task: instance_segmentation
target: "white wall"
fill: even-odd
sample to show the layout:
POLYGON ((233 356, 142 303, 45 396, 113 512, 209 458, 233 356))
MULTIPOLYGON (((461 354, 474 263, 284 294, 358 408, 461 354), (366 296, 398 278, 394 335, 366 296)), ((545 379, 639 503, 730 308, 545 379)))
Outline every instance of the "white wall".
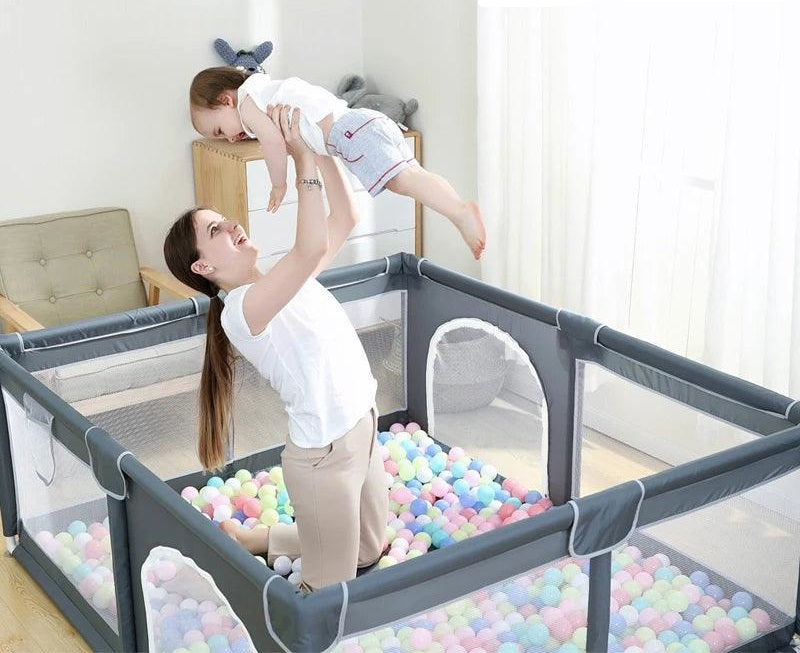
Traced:
POLYGON ((139 256, 143 263, 164 269, 162 243, 167 227, 180 211, 194 203, 190 142, 196 137, 188 118, 188 86, 193 75, 204 67, 222 64, 211 44, 216 37, 224 37, 235 49, 251 47, 264 40, 273 40, 276 53, 266 61, 274 75, 298 74, 332 87, 344 71, 361 71, 361 0, 337 0, 336 4, 317 0, 179 0, 159 1, 85 0, 74 2, 0 0, 0 77, 3 81, 3 101, 0 107, 3 142, 0 158, 0 220, 37 214, 115 204, 130 209, 139 256), (304 36, 313 36, 313 48, 302 45, 304 36))
MULTIPOLYGON (((172 220, 194 201, 190 142, 197 137, 189 123, 187 101, 189 81, 201 68, 222 63, 211 44, 215 37, 224 37, 237 50, 271 39, 276 49, 265 65, 274 76, 298 75, 332 90, 345 73, 364 73, 381 91, 418 99, 421 107, 410 123, 423 132, 423 160, 426 167, 445 176, 465 198, 475 198, 475 5, 467 0, 395 3, 379 0, 180 0, 160 1, 87 0, 76 2, 0 0, 0 76, 5 86, 0 111, 4 134, 0 171, 0 220, 44 213, 116 204, 130 209, 141 263, 164 269, 161 240, 172 220)), ((477 277, 479 270, 456 231, 439 215, 427 211, 424 220, 425 255, 437 262, 477 277)))
MULTIPOLYGON (((363 56, 365 76, 373 88, 405 99, 418 98, 420 107, 408 123, 423 134, 423 166, 445 177, 465 199, 477 199, 476 160, 477 138, 476 134, 477 106, 476 83, 476 8, 474 0, 407 0, 403 2, 384 0, 365 0, 363 4, 363 56)), ((475 277, 480 277, 480 269, 455 229, 440 215, 426 209, 423 218, 424 255, 437 263, 475 277)))

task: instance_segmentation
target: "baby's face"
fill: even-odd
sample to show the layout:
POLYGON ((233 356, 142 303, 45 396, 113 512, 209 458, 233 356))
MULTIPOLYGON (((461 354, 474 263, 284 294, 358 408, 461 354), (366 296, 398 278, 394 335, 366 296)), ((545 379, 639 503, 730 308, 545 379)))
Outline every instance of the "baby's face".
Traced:
POLYGON ((213 108, 193 108, 194 123, 199 133, 207 138, 223 138, 231 142, 242 140, 248 137, 244 131, 237 107, 225 105, 213 108))

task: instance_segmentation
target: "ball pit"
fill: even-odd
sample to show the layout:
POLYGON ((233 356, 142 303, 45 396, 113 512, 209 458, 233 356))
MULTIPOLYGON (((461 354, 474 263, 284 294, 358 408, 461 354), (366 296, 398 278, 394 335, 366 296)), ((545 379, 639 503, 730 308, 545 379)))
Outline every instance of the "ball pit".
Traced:
MULTIPOLYGON (((335 648, 336 653, 403 653, 408 652, 451 653, 575 653, 586 650, 589 562, 584 560, 564 559, 548 568, 538 570, 416 617, 361 636, 344 640, 335 648)), ((611 608, 608 653, 723 653, 775 628, 765 610, 753 606, 753 596, 738 590, 729 597, 716 585, 711 584, 705 571, 677 568, 664 553, 646 556, 636 546, 627 546, 612 552, 611 608)))
POLYGON ((172 552, 168 554, 158 554, 144 567, 145 599, 147 605, 149 629, 153 653, 253 653, 254 649, 247 630, 220 595, 212 583, 205 579, 190 560, 172 552), (192 588, 195 597, 184 596, 185 588, 192 588))
MULTIPOLYGON (((414 558, 436 548, 444 548, 462 540, 544 512, 553 504, 538 491, 527 489, 512 478, 499 481, 497 468, 470 457, 458 446, 446 452, 414 422, 404 426, 398 423, 378 435, 379 451, 384 463, 390 500, 386 534, 386 553, 379 560, 378 567, 383 568, 414 558)), ((230 519, 239 529, 266 528, 278 522, 292 523, 294 514, 280 466, 255 473, 242 469, 226 480, 216 476, 210 478, 203 488, 184 487, 180 495, 209 519, 219 523, 230 519)), ((278 557, 272 569, 299 585, 300 571, 278 557)))
POLYGON ((52 531, 44 529, 37 532, 34 537, 38 545, 77 589, 83 598, 89 603, 110 623, 116 623, 117 606, 114 582, 110 535, 108 528, 108 517, 101 522, 92 522, 87 525, 84 521, 74 520, 61 531, 54 535, 52 531))

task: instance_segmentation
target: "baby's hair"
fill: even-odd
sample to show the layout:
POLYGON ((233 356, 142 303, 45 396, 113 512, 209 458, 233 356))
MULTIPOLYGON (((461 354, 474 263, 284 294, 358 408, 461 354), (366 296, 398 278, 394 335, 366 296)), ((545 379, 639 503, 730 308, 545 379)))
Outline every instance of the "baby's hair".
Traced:
POLYGON ((220 96, 226 91, 238 89, 249 76, 248 72, 232 67, 222 66, 209 68, 202 71, 195 76, 190 87, 190 107, 205 109, 220 106, 220 96))

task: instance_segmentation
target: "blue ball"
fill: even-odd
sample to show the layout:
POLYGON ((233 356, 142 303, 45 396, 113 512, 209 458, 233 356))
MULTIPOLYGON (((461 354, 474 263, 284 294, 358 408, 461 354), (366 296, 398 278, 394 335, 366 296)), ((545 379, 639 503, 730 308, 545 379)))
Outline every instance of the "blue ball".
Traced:
POLYGON ((633 607, 639 612, 649 607, 651 607, 650 602, 646 599, 642 597, 636 597, 631 603, 632 607, 633 607))
POLYGON ((681 613, 683 617, 687 622, 691 622, 694 618, 702 614, 704 614, 704 610, 700 606, 696 604, 689 604, 685 611, 681 613))
POLYGON ((558 653, 582 653, 580 649, 572 642, 566 642, 557 649, 558 653))
POLYGON ((420 490, 422 486, 422 484, 418 479, 414 478, 415 479, 412 479, 406 483, 406 487, 412 490, 412 492, 415 488, 416 490, 420 490))
POLYGON ((451 536, 447 535, 446 536, 446 537, 439 542, 438 547, 440 548, 444 548, 452 545, 456 543, 456 539, 455 541, 451 536))
POLYGON ((419 451, 418 449, 414 449, 407 452, 407 460, 412 461, 418 457, 422 455, 419 451))
POLYGON ((721 600, 724 596, 724 591, 718 586, 714 584, 710 584, 704 588, 705 593, 713 598, 717 601, 721 600))
POLYGON ((495 498, 495 494, 494 490, 490 487, 485 485, 480 485, 477 490, 477 497, 479 501, 485 505, 488 505, 495 498))
POLYGON ((671 569, 667 567, 660 567, 655 571, 654 576, 655 580, 663 580, 671 582, 675 576, 675 572, 671 569))
POLYGON ((289 500, 289 496, 287 491, 285 490, 280 490, 277 495, 277 501, 279 505, 281 505, 286 504, 289 500))
POLYGON ((476 633, 485 628, 489 628, 490 624, 488 620, 482 617, 476 617, 469 622, 470 628, 476 633))
POLYGON ((416 499, 410 503, 410 509, 411 513, 417 516, 427 513, 429 509, 430 505, 427 501, 420 499, 416 499))
MULTIPOLYGON (((511 630, 500 632, 497 636, 496 635, 497 640, 502 643, 510 642, 514 642, 518 641, 518 637, 516 633, 511 630)), ((520 649, 515 649, 513 650, 517 651, 520 649)))
POLYGON ((401 447, 405 450, 406 454, 407 453, 413 450, 417 449, 417 443, 411 440, 404 440, 400 442, 401 447))
POLYGON ((433 505, 444 512, 446 510, 450 508, 450 504, 446 501, 442 499, 438 499, 440 500, 435 501, 433 505))
POLYGON ((476 512, 481 512, 479 511, 483 509, 487 506, 484 503, 479 500, 474 503, 472 507, 476 512))
POLYGON ((213 476, 208 479, 206 485, 209 487, 218 488, 224 485, 224 481, 221 477, 217 476, 213 476))
POLYGON ((522 503, 518 498, 514 497, 511 497, 507 499, 506 503, 513 505, 515 509, 517 509, 521 507, 522 503))
POLYGON ((627 623, 624 617, 623 617, 617 613, 611 613, 609 620, 609 630, 612 634, 616 635, 620 635, 624 632, 627 627, 627 623))
POLYGON ((377 436, 378 441, 381 445, 385 444, 391 439, 391 435, 393 435, 389 432, 379 432, 377 436))
POLYGON ((237 510, 232 514, 232 518, 234 518, 238 520, 242 523, 244 522, 247 517, 245 515, 241 510, 237 510))
POLYGON ((679 636, 675 631, 671 630, 665 630, 658 634, 658 639, 666 646, 672 643, 679 641, 679 636))
POLYGON ((542 577, 545 584, 554 586, 559 587, 562 583, 564 579, 563 573, 560 569, 552 567, 546 570, 542 577))
POLYGON ((535 490, 531 490, 524 496, 525 503, 534 504, 542 498, 542 494, 535 490))
POLYGON ((453 482, 452 487, 454 493, 460 497, 470 491, 470 486, 468 482, 461 477, 453 482))
POLYGON ((441 445, 435 444, 429 444, 425 451, 426 455, 431 458, 442 451, 441 445))
POLYGON ((243 637, 233 642, 231 646, 232 653, 250 653, 251 649, 246 637, 243 637))
POLYGON ((463 508, 473 508, 478 500, 470 493, 466 493, 459 496, 459 502, 463 508))
POLYGON ((501 489, 495 491, 495 498, 502 503, 508 500, 511 496, 509 492, 505 490, 501 489))
POLYGON ((687 645, 692 641, 700 638, 694 633, 689 633, 681 637, 681 643, 685 645, 687 645))
POLYGON ((414 535, 422 531, 423 526, 415 521, 413 521, 408 524, 404 527, 407 529, 414 535))
POLYGON ((480 471, 483 466, 484 463, 478 459, 473 459, 470 463, 468 467, 468 469, 478 471, 480 471))
POLYGON ((710 581, 708 575, 704 571, 698 570, 689 575, 690 581, 695 585, 703 589, 709 585, 710 581))
POLYGON ((728 613, 728 617, 732 619, 735 622, 742 618, 749 616, 747 611, 741 606, 734 606, 729 609, 728 613))
POLYGON ((293 523, 294 521, 292 517, 284 513, 285 514, 279 514, 279 519, 277 520, 281 523, 289 525, 293 523))
POLYGON ((551 606, 559 605, 561 598, 560 590, 554 585, 546 585, 543 586, 539 595, 544 604, 551 606))
POLYGON ((452 463, 450 470, 454 478, 459 478, 459 479, 463 477, 466 471, 466 466, 462 463, 457 461, 452 463))
POLYGON ((731 601, 732 605, 744 608, 747 611, 751 610, 753 605, 753 601, 752 597, 749 593, 742 591, 738 591, 731 596, 731 601))
POLYGON ((509 602, 514 606, 518 608, 528 603, 529 599, 527 588, 521 586, 516 584, 512 584, 505 588, 505 593, 509 602))

